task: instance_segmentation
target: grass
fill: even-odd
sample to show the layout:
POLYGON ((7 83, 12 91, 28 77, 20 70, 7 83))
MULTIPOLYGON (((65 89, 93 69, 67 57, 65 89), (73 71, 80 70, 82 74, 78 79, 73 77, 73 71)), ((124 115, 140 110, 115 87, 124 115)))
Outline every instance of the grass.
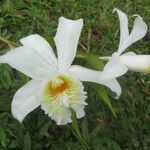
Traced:
MULTIPOLYGON (((82 119, 76 121, 74 125, 58 126, 49 118, 46 116, 40 108, 37 109, 27 116, 23 123, 21 124, 12 117, 10 107, 11 109, 11 100, 16 91, 29 80, 27 77, 11 68, 5 64, 0 64, 0 150, 22 150, 31 150, 29 149, 38 150, 77 150, 75 149, 84 150, 88 149, 95 150, 146 150, 150 149, 149 125, 150 105, 149 103, 150 99, 150 76, 145 74, 130 72, 118 79, 122 87, 123 92, 119 100, 113 99, 113 94, 108 90, 109 96, 117 114, 117 118, 114 118, 108 108, 97 94, 86 84, 86 89, 88 92, 88 105, 86 108, 86 116, 82 119)), ((89 51, 100 56, 110 55, 117 49, 119 40, 119 24, 117 15, 112 13, 113 8, 117 7, 130 15, 130 21, 129 26, 132 28, 133 14, 139 14, 143 17, 149 28, 150 28, 150 9, 149 0, 128 0, 124 1, 112 0, 46 0, 25 0, 21 1, 13 0, 2 0, 0 3, 0 37, 20 45, 19 39, 33 33, 39 34, 47 39, 55 49, 53 38, 56 32, 59 17, 62 16, 73 19, 84 18, 84 26, 80 40, 78 51, 85 52, 84 46, 89 51), (90 42, 89 39, 89 30, 90 32, 90 42)), ((134 51, 139 54, 150 54, 150 37, 148 33, 145 38, 134 44, 129 49, 134 51)), ((0 43, 0 54, 4 54, 9 48, 7 44, 2 41, 0 43)), ((77 59, 77 63, 86 64, 77 59)))

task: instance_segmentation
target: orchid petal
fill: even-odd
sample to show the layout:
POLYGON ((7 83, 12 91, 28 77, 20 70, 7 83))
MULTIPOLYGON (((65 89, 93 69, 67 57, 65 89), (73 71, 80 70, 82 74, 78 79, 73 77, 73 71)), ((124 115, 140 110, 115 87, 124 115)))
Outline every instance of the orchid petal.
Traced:
POLYGON ((67 19, 63 17, 60 17, 59 20, 59 24, 58 26, 56 35, 54 39, 56 44, 58 56, 59 69, 63 70, 64 69, 68 69, 72 62, 76 54, 77 47, 81 31, 81 30, 83 26, 83 21, 82 19, 76 20, 77 21, 67 19))
POLYGON ((131 51, 126 53, 125 53, 120 56, 133 56, 137 55, 135 52, 131 51))
POLYGON ((30 81, 18 90, 14 96, 12 101, 11 108, 12 114, 14 118, 15 118, 21 122, 22 122, 26 115, 28 114, 40 105, 39 101, 37 99, 35 94, 37 93, 40 87, 41 82, 37 80, 34 80, 34 79, 30 81))
POLYGON ((128 20, 127 15, 120 10, 115 8, 113 11, 114 13, 116 10, 119 18, 120 24, 120 39, 119 48, 122 46, 123 42, 127 39, 129 35, 128 26, 128 20))
POLYGON ((57 71, 51 66, 43 59, 40 56, 36 51, 28 47, 18 47, 20 48, 13 49, 5 54, 5 55, 0 56, 0 62, 3 63, 7 63, 12 67, 23 73, 32 78, 41 80, 46 77, 53 75, 54 71, 55 72, 57 71))
POLYGON ((86 107, 82 105, 78 105, 71 108, 76 112, 76 117, 79 119, 85 116, 85 114, 84 107, 86 107))
POLYGON ((127 66, 129 70, 135 71, 138 72, 148 72, 148 68, 150 68, 150 55, 124 55, 120 56, 120 58, 121 62, 127 66))
POLYGON ((102 73, 102 78, 105 79, 110 79, 118 77, 124 74, 128 71, 128 69, 122 62, 121 64, 120 56, 119 56, 115 53, 114 53, 108 63, 106 64, 102 73))
POLYGON ((118 95, 114 97, 117 99, 120 97, 121 93, 122 92, 121 87, 117 80, 115 78, 113 79, 105 80, 101 81, 101 85, 102 84, 110 88, 110 90, 116 93, 118 95))
POLYGON ((81 81, 87 81, 91 82, 98 83, 101 81, 101 77, 100 79, 101 75, 101 71, 96 71, 82 67, 78 65, 73 65, 69 68, 69 72, 72 73, 70 74, 76 77, 81 81))
POLYGON ((57 65, 57 59, 50 45, 44 38, 39 35, 35 34, 34 34, 32 35, 31 35, 21 39, 20 41, 24 46, 29 47, 30 47, 36 50, 43 59, 45 59, 49 65, 53 66, 53 68, 57 69, 58 65, 57 67, 58 63, 57 65))
POLYGON ((109 88, 119 96, 120 96, 121 92, 121 88, 119 84, 116 79, 112 79, 104 80, 102 77, 102 72, 100 71, 96 71, 89 69, 76 65, 73 66, 72 65, 69 69, 69 72, 73 75, 77 77, 79 77, 77 78, 81 81, 87 81, 96 83, 104 85, 108 87, 109 88))
POLYGON ((124 41, 122 45, 118 50, 118 54, 120 54, 128 47, 135 42, 139 40, 145 36, 147 32, 147 26, 143 20, 142 17, 141 17, 137 15, 136 15, 137 17, 135 19, 133 28, 131 33, 129 37, 124 41))

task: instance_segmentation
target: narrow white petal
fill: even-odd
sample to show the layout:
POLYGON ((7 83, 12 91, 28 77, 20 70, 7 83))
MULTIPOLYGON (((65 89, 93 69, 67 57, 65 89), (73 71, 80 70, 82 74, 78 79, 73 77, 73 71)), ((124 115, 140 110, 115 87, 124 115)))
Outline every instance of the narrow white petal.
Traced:
POLYGON ((67 19, 63 17, 60 17, 56 35, 54 39, 56 44, 58 57, 59 68, 63 70, 63 69, 67 69, 71 64, 76 54, 77 47, 81 31, 81 30, 83 26, 83 21, 82 19, 76 20, 77 21, 67 19))
POLYGON ((121 86, 120 85, 116 79, 111 79, 107 80, 101 81, 101 85, 102 84, 106 86, 110 88, 109 89, 117 94, 118 95, 114 98, 118 99, 121 94, 122 90, 121 91, 121 86))
POLYGON ((120 24, 120 39, 119 48, 122 46, 123 42, 127 39, 129 35, 128 26, 128 20, 127 15, 120 10, 115 8, 114 11, 118 11, 117 12, 119 18, 120 24))
POLYGON ((121 60, 121 62, 125 64, 128 68, 129 70, 139 72, 148 72, 148 68, 150 68, 150 55, 124 55, 120 56, 121 60))
POLYGON ((12 99, 11 109, 13 117, 15 118, 21 122, 22 122, 26 115, 29 114, 29 113, 40 105, 39 101, 36 98, 36 94, 37 94, 41 84, 41 82, 37 80, 32 80, 30 81, 18 90, 14 96, 13 101, 12 99))
POLYGON ((46 60, 48 64, 52 66, 53 66, 56 70, 58 66, 57 61, 57 59, 50 45, 44 38, 39 35, 35 34, 31 35, 21 39, 20 42, 25 46, 30 47, 36 50, 42 58, 46 60))
POLYGON ((132 31, 130 35, 126 40, 126 42, 125 40, 119 49, 118 48, 118 53, 120 54, 128 47, 135 42, 141 39, 146 35, 147 31, 147 26, 145 22, 143 21, 142 17, 141 17, 137 15, 136 15, 137 17, 135 18, 134 25, 132 31))
POLYGON ((138 55, 134 52, 132 51, 125 53, 120 56, 130 56, 128 55, 132 56, 130 55, 134 56, 132 55, 138 55))
POLYGON ((108 63, 106 64, 102 73, 102 78, 105 79, 110 79, 115 78, 121 76, 127 72, 128 71, 128 67, 127 69, 126 65, 123 64, 120 59, 120 56, 116 55, 116 53, 114 53, 108 63))
POLYGON ((36 51, 28 47, 24 47, 20 47, 19 48, 13 49, 5 54, 6 55, 0 56, 0 62, 5 63, 7 63, 12 67, 23 73, 32 78, 36 79, 40 79, 40 80, 48 76, 51 76, 56 70, 52 67, 43 59, 41 57, 36 51))
POLYGON ((102 72, 101 71, 97 71, 91 70, 80 66, 74 65, 76 66, 71 66, 69 69, 70 74, 74 75, 75 76, 81 81, 87 81, 96 83, 104 85, 108 87, 109 88, 119 96, 120 96, 121 92, 121 88, 119 84, 116 79, 109 79, 105 80, 107 79, 104 80, 102 74, 102 72))
POLYGON ((98 83, 101 81, 101 71, 96 71, 89 69, 76 65, 72 65, 69 69, 69 74, 70 72, 73 76, 77 77, 80 81, 87 81, 91 82, 98 83))

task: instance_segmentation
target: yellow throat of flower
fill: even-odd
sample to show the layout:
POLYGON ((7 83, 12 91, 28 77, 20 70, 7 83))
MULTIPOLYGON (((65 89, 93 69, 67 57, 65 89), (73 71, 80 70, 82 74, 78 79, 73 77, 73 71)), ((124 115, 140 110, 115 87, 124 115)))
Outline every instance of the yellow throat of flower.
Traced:
POLYGON ((60 75, 56 77, 49 81, 44 88, 43 93, 44 96, 45 94, 44 98, 46 96, 47 98, 50 97, 48 98, 52 97, 56 97, 63 93, 64 92, 70 91, 68 90, 74 86, 74 82, 73 79, 65 75, 60 75))
POLYGON ((68 80, 66 80, 68 79, 63 76, 60 76, 58 77, 57 78, 52 80, 49 84, 48 86, 49 90, 49 91, 52 95, 56 95, 63 92, 68 89, 70 88, 70 84, 68 80))
POLYGON ((150 73, 150 65, 146 70, 147 73, 150 73))

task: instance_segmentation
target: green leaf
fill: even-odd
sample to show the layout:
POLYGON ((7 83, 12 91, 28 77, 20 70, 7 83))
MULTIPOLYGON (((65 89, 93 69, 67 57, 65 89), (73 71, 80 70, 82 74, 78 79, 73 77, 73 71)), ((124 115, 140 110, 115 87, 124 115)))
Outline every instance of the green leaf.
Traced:
POLYGON ((94 54, 90 53, 87 53, 85 56, 86 59, 89 65, 94 69, 99 70, 103 70, 104 66, 103 62, 94 54))
POLYGON ((0 142, 7 140, 6 139, 6 134, 4 129, 0 126, 0 142))
POLYGON ((18 71, 16 73, 20 81, 23 81, 21 82, 25 84, 31 79, 28 77, 24 74, 18 71))
POLYGON ((96 137, 99 133, 101 131, 101 127, 99 125, 97 126, 96 126, 94 130, 90 133, 90 137, 92 138, 96 138, 96 137))
POLYGON ((92 142, 92 147, 93 145, 94 149, 99 150, 121 150, 119 146, 116 142, 111 139, 107 138, 95 138, 92 142))
POLYGON ((41 128, 38 134, 38 138, 39 140, 43 138, 43 136, 45 136, 46 135, 49 128, 51 124, 51 121, 50 121, 47 123, 42 127, 41 128))
POLYGON ((24 138, 24 141, 23 150, 31 150, 31 139, 29 133, 27 132, 24 138))
POLYGON ((77 121, 76 116, 74 111, 72 111, 72 121, 73 119, 72 124, 72 128, 75 132, 77 137, 81 140, 82 140, 82 136, 80 132, 80 129, 79 129, 77 121))
POLYGON ((11 68, 6 64, 0 64, 0 79, 2 87, 9 89, 12 83, 11 76, 13 74, 11 68))
POLYGON ((8 72, 6 71, 4 72, 3 73, 0 78, 0 80, 2 83, 3 87, 7 88, 8 90, 11 85, 11 78, 8 72))
POLYGON ((102 99, 109 108, 114 116, 115 117, 117 117, 115 112, 114 108, 113 108, 109 98, 106 92, 106 91, 102 85, 100 85, 93 83, 89 83, 88 85, 93 88, 102 99))
POLYGON ((75 113, 76 112, 72 111, 72 121, 73 119, 72 124, 72 129, 74 134, 79 141, 89 149, 89 147, 85 140, 83 138, 79 128, 78 125, 75 113))
POLYGON ((82 122, 82 133, 83 137, 86 142, 89 142, 89 133, 88 126, 86 118, 84 118, 84 120, 82 122))

